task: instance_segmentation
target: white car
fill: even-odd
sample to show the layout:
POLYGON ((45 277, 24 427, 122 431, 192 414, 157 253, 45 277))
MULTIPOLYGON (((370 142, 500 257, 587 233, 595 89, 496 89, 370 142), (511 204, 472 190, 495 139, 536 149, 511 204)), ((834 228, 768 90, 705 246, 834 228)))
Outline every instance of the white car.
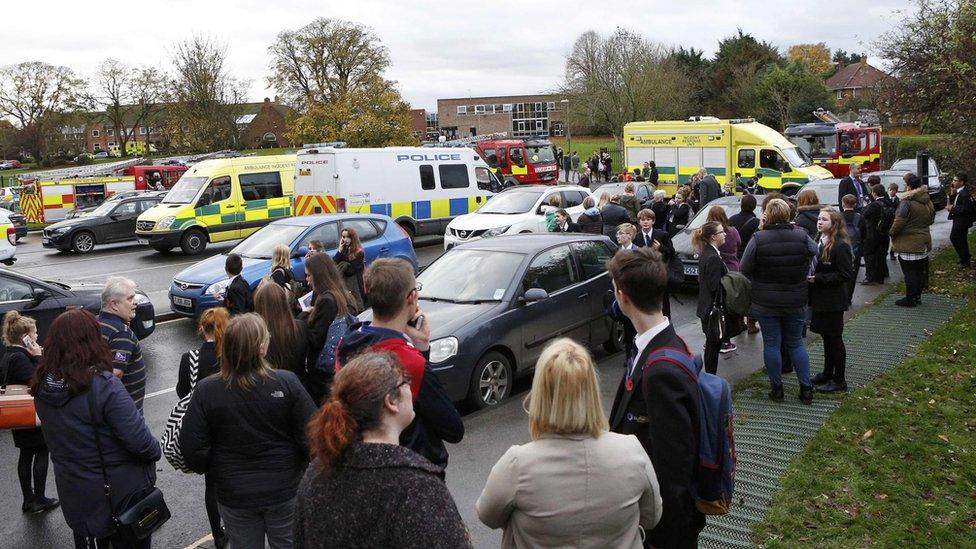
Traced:
POLYGON ((16 251, 16 230, 6 210, 0 209, 0 262, 8 266, 14 264, 16 251))
POLYGON ((587 188, 573 185, 548 186, 544 185, 517 185, 509 188, 493 196, 475 212, 456 217, 447 226, 444 238, 444 248, 447 250, 462 243, 505 234, 534 233, 547 232, 546 221, 542 206, 548 204, 553 195, 560 195, 560 208, 566 210, 574 222, 584 210, 582 203, 585 198, 592 195, 587 188))

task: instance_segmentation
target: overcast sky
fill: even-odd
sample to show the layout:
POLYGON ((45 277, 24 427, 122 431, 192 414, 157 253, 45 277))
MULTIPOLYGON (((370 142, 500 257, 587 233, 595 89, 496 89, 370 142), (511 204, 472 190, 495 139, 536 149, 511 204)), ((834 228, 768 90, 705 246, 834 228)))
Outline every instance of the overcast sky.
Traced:
POLYGON ((0 65, 36 60, 68 66, 88 78, 101 60, 111 56, 131 64, 154 65, 168 70, 173 44, 195 34, 206 34, 228 45, 228 66, 233 75, 251 81, 250 98, 256 102, 275 93, 267 88, 268 48, 280 30, 299 28, 317 17, 339 18, 370 26, 389 50, 392 61, 387 77, 397 81, 401 94, 416 108, 436 109, 437 98, 539 93, 553 90, 561 82, 565 60, 577 35, 590 29, 608 33, 618 26, 633 29, 666 46, 691 46, 714 55, 719 40, 736 32, 737 27, 786 51, 791 44, 823 41, 832 49, 873 53, 875 40, 904 17, 898 10, 912 9, 909 1, 875 0, 815 1, 725 0, 667 1, 601 1, 570 9, 574 2, 544 0, 476 2, 369 0, 323 1, 291 0, 201 0, 94 4, 42 0, 30 8, 34 16, 29 23, 15 15, 5 27, 0 52, 0 65))

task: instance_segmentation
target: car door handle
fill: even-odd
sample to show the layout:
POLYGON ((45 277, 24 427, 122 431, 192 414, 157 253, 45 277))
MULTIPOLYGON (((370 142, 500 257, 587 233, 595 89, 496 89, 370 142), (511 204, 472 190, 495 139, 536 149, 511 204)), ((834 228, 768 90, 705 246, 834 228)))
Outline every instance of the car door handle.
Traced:
POLYGON ((587 298, 589 295, 588 291, 583 293, 579 294, 577 297, 578 300, 581 300, 587 298))

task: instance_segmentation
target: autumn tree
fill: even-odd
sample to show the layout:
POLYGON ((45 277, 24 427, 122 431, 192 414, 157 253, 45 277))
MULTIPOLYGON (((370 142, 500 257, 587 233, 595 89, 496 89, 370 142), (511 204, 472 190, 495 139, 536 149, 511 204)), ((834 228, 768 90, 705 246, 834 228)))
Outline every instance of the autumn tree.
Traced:
POLYGON ((102 115, 114 132, 122 154, 127 154, 127 144, 136 138, 136 132, 138 127, 147 127, 157 121, 168 95, 166 76, 157 69, 150 67, 135 68, 115 59, 109 58, 102 62, 97 69, 91 92, 92 102, 105 114, 102 115))
POLYGON ((39 161, 46 150, 45 141, 46 137, 59 131, 59 120, 62 115, 76 107, 85 83, 69 68, 35 61, 21 63, 0 68, 0 115, 11 118, 17 127, 18 134, 16 141, 33 155, 39 161))
POLYGON ((830 50, 824 42, 812 44, 797 44, 790 47, 787 53, 787 59, 792 62, 797 61, 803 62, 814 74, 821 75, 828 73, 832 67, 830 50))
POLYGON ((797 59, 782 67, 774 64, 768 66, 758 79, 755 92, 764 108, 761 113, 757 113, 763 122, 782 131, 789 123, 814 121, 813 111, 821 107, 829 109, 833 107, 833 98, 820 76, 814 73, 804 60, 797 59))
POLYGON ((372 82, 367 82, 359 89, 348 92, 339 99, 328 102, 315 102, 291 121, 288 139, 296 143, 307 143, 343 141, 352 147, 380 147, 398 145, 416 145, 417 141, 411 133, 409 107, 391 82, 376 77, 372 82))
POLYGON ((565 79, 560 91, 569 101, 569 117, 574 127, 585 127, 614 136, 621 147, 624 124, 637 120, 666 119, 683 116, 688 110, 690 101, 688 76, 674 64, 667 62, 667 52, 661 47, 628 30, 618 29, 606 38, 593 31, 586 32, 578 37, 566 62, 565 79))
POLYGON ((166 111, 165 138, 177 148, 190 151, 209 151, 238 146, 239 141, 239 130, 237 122, 246 93, 247 83, 234 78, 225 67, 227 50, 226 46, 206 37, 196 36, 177 45, 172 57, 173 73, 170 89, 172 101, 166 111))
POLYGON ((301 110, 315 104, 340 102, 347 93, 366 90, 388 68, 390 61, 387 50, 369 27, 347 21, 319 18, 296 30, 286 30, 279 33, 275 42, 268 50, 271 56, 269 84, 273 87, 293 106, 301 110))

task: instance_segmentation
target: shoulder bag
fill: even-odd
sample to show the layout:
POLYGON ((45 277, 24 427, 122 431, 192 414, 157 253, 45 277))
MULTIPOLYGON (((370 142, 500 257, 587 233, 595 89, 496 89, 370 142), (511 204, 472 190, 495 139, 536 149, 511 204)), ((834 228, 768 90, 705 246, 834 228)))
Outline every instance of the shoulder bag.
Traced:
POLYGON ((0 429, 11 429, 34 428, 40 426, 40 421, 36 413, 34 398, 30 394, 28 385, 13 384, 7 385, 10 352, 6 352, 0 364, 2 371, 0 375, 0 429))
POLYGON ((94 389, 90 387, 87 397, 88 406, 91 418, 104 486, 104 491, 112 521, 116 528, 116 533, 127 546, 135 546, 138 540, 146 539, 172 517, 161 492, 157 487, 151 485, 146 488, 138 490, 127 496, 122 500, 120 512, 116 512, 112 502, 110 486, 99 434, 96 424, 94 389))
POLYGON ((198 380, 199 362, 199 349, 188 352, 189 362, 190 384, 190 392, 176 403, 167 421, 164 432, 160 440, 163 456, 176 470, 186 473, 194 473, 184 463, 179 441, 183 418, 188 408, 196 384, 198 380))

